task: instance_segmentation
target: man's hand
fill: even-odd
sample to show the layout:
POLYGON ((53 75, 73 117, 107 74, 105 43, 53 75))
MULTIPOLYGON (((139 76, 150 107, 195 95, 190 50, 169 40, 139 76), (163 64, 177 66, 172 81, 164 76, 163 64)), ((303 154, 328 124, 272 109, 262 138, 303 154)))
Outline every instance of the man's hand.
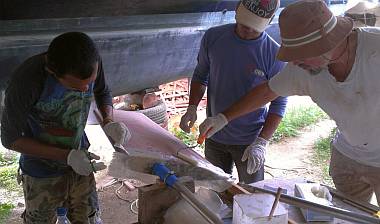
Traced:
POLYGON ((247 160, 248 158, 247 167, 247 173, 250 174, 256 173, 264 164, 265 158, 266 148, 268 144, 268 141, 263 138, 259 137, 257 137, 255 141, 245 149, 244 153, 241 160, 243 162, 247 160))
POLYGON ((199 127, 200 136, 204 136, 207 138, 211 137, 213 135, 220 130, 229 123, 226 117, 221 113, 220 113, 213 117, 209 117, 204 121, 202 123, 199 127))
POLYGON ((119 148, 124 149, 123 144, 126 144, 129 140, 131 138, 131 134, 129 130, 125 124, 120 122, 108 122, 103 128, 103 129, 107 136, 109 136, 112 140, 115 147, 119 148))
POLYGON ((181 118, 180 127, 184 132, 189 133, 190 133, 190 128, 192 128, 194 124, 197 119, 197 106, 195 105, 189 105, 187 109, 187 111, 181 118))
POLYGON ((67 164, 72 167, 73 170, 80 175, 87 176, 88 176, 93 172, 94 172, 105 169, 107 166, 102 162, 96 162, 92 160, 96 160, 100 159, 100 157, 94 154, 84 150, 78 150, 72 149, 69 154, 67 158, 67 164))

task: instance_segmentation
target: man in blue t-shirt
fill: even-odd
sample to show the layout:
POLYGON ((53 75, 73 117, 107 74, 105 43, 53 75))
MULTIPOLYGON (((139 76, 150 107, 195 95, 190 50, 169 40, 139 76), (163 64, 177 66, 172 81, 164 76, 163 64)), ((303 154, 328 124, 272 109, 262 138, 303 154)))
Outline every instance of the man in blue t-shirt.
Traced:
MULTIPOLYGON (((198 58, 198 63, 194 72, 191 84, 189 106, 186 113, 182 116, 180 126, 185 132, 189 132, 197 118, 197 107, 207 87, 207 116, 210 117, 219 114, 256 86, 270 79, 280 71, 284 66, 283 62, 276 60, 276 56, 279 46, 264 30, 270 22, 279 6, 279 0, 244 0, 238 3, 236 11, 236 24, 229 24, 212 28, 207 31, 202 40, 198 58)), ((279 97, 270 103, 269 108, 263 107, 238 119, 234 120, 221 130, 205 141, 205 155, 207 160, 221 168, 227 173, 232 173, 233 162, 236 165, 240 182, 249 183, 264 180, 264 167, 265 153, 268 142, 278 126, 285 112, 287 98, 279 97)))
MULTIPOLYGON (((58 36, 51 42, 47 52, 30 57, 15 70, 7 87, 5 98, 5 106, 1 124, 1 142, 7 148, 21 153, 19 164, 20 168, 19 178, 23 186, 25 202, 25 210, 22 216, 24 223, 55 223, 55 208, 60 207, 68 207, 68 216, 72 223, 101 223, 97 213, 98 208, 95 181, 93 172, 107 167, 101 162, 96 162, 98 156, 88 152, 89 143, 84 132, 85 126, 89 112, 91 100, 95 98, 96 103, 103 117, 103 122, 106 127, 116 127, 118 123, 112 121, 112 100, 111 93, 105 81, 101 59, 94 42, 86 34, 78 32, 69 32, 58 36)), ((121 131, 126 127, 122 125, 111 131, 121 131)))

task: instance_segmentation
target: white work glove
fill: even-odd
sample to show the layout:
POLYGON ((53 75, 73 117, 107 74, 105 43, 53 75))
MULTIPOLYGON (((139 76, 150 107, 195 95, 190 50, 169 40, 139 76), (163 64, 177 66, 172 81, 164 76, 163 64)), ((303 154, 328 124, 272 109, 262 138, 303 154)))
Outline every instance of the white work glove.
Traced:
POLYGON ((332 196, 329 191, 325 186, 313 186, 311 189, 312 193, 317 197, 321 198, 325 198, 327 200, 331 202, 332 200, 332 196))
POLYGON ((123 144, 126 144, 129 140, 131 138, 131 134, 129 130, 125 124, 120 122, 108 122, 103 128, 103 129, 107 136, 109 136, 112 140, 115 147, 125 150, 123 144))
POLYGON ((73 170, 80 175, 87 176, 88 176, 93 172, 94 172, 105 169, 107 166, 102 162, 96 162, 92 160, 96 160, 100 159, 100 157, 94 154, 84 150, 78 150, 72 149, 69 154, 67 158, 67 164, 72 167, 73 170))
POLYGON ((220 130, 229 123, 226 117, 221 113, 220 113, 215 116, 206 118, 199 127, 200 136, 204 136, 207 138, 211 137, 213 135, 220 130))
POLYGON ((244 153, 241 160, 243 162, 247 160, 248 158, 247 167, 247 173, 250 174, 256 173, 264 164, 265 158, 266 148, 268 144, 268 141, 263 138, 259 137, 257 137, 255 141, 245 149, 244 153))
POLYGON ((180 127, 184 132, 189 133, 190 133, 190 128, 192 128, 194 124, 197 119, 197 106, 195 105, 189 105, 186 112, 181 118, 180 127))

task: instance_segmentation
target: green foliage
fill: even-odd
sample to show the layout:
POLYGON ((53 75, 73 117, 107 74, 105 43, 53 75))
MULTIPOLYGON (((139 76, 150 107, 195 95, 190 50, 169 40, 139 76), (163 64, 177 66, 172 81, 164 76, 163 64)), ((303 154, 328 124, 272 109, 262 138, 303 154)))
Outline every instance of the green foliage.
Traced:
POLYGON ((10 215, 11 211, 15 206, 12 204, 4 203, 6 204, 0 204, 0 223, 4 223, 8 216, 10 215))
POLYGON ((17 163, 18 157, 18 155, 17 154, 13 154, 9 157, 5 157, 1 152, 0 154, 0 167, 3 166, 11 165, 17 163))
POLYGON ((19 187, 16 180, 18 163, 17 162, 18 158, 18 154, 16 153, 11 153, 6 156, 0 151, 0 188, 3 188, 8 191, 13 191, 17 190, 18 192, 19 187))
POLYGON ((20 195, 22 195, 22 191, 21 187, 17 183, 17 174, 18 162, 17 164, 18 157, 18 153, 10 153, 5 156, 0 150, 0 187, 6 191, 5 200, 0 202, 0 223, 5 223, 10 214, 12 210, 15 206, 11 203, 5 202, 7 201, 11 202, 13 193, 16 192, 20 195))
MULTIPOLYGON (((188 146, 190 147, 191 146, 197 145, 197 141, 199 133, 199 128, 197 124, 196 124, 190 129, 190 133, 187 133, 181 130, 179 126, 174 122, 170 123, 169 121, 169 131, 174 135, 188 146)), ((196 147, 202 151, 204 151, 204 143, 201 145, 200 145, 196 147)))
POLYGON ((327 138, 319 138, 315 143, 313 148, 315 149, 316 154, 315 154, 317 162, 318 161, 329 161, 331 155, 330 148, 330 143, 336 132, 336 128, 333 128, 331 132, 327 138))
POLYGON ((333 186, 333 183, 331 178, 329 175, 329 166, 331 154, 330 147, 330 143, 336 132, 336 128, 333 128, 329 136, 326 138, 321 138, 317 140, 314 144, 314 156, 313 161, 317 167, 321 168, 323 181, 326 184, 333 186))
POLYGON ((197 137, 196 133, 190 132, 191 133, 187 133, 183 131, 178 127, 173 127, 171 131, 176 137, 182 140, 185 144, 190 146, 195 145, 197 141, 197 137))
POLYGON ((17 183, 17 179, 16 181, 17 175, 17 166, 15 165, 10 166, 0 167, 0 188, 4 188, 9 191, 18 191, 20 188, 17 183))
MULTIPOLYGON (((194 125, 193 129, 192 127, 190 133, 187 133, 181 130, 179 127, 175 126, 174 126, 170 128, 170 132, 173 134, 182 141, 188 146, 193 146, 197 144, 198 134, 198 126, 194 125)), ((199 146, 200 148, 204 149, 204 144, 203 144, 199 146)))
POLYGON ((273 136, 271 141, 278 142, 285 137, 295 137, 299 135, 299 130, 307 126, 314 124, 323 119, 328 118, 327 114, 324 113, 320 108, 316 106, 312 106, 304 107, 299 106, 299 107, 288 108, 287 112, 282 120, 282 121, 273 136))

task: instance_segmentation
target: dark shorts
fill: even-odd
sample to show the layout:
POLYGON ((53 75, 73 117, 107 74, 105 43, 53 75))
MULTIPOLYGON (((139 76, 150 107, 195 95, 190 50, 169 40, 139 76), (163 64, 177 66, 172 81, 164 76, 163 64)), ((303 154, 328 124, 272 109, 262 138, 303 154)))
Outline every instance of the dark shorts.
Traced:
POLYGON ((264 166, 259 170, 255 173, 251 175, 247 173, 247 160, 244 162, 241 161, 244 151, 249 145, 228 145, 216 142, 210 139, 207 139, 205 145, 205 155, 206 159, 216 166, 221 168, 225 172, 232 175, 233 164, 235 163, 238 173, 239 178, 239 182, 243 182, 247 184, 263 180, 264 178, 264 166))

